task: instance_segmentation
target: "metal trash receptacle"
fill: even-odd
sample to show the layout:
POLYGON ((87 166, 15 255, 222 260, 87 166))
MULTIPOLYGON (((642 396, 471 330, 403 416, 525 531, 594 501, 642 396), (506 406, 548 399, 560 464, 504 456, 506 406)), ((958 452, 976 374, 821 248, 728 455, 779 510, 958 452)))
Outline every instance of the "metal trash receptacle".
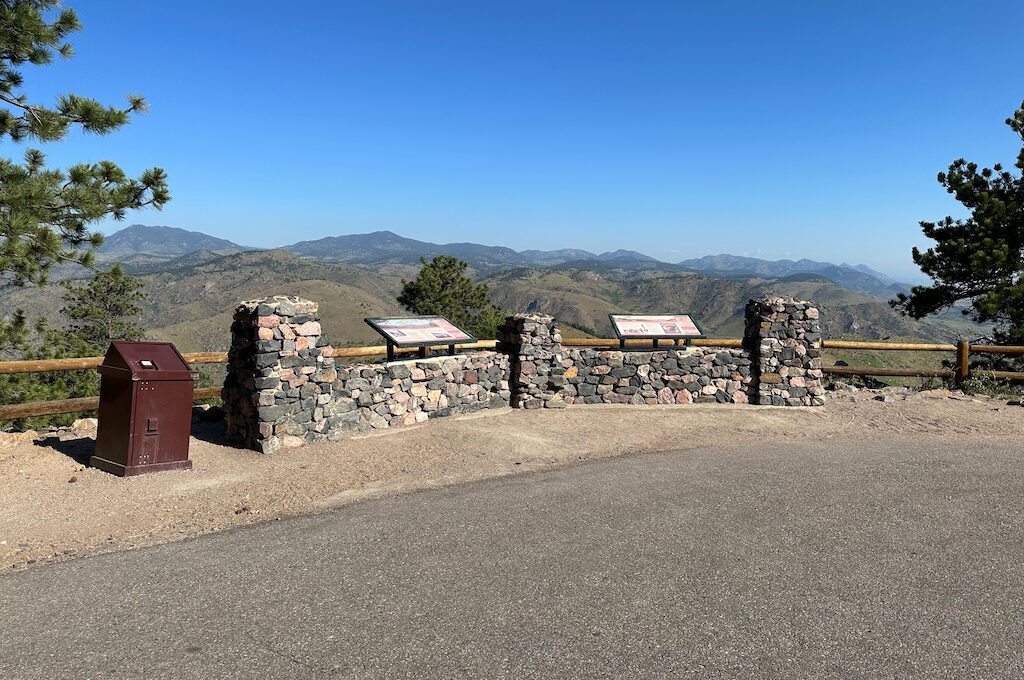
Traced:
POLYGON ((120 476, 128 476, 175 469, 190 469, 192 464, 188 457, 193 391, 193 372, 172 343, 113 341, 97 371, 101 374, 100 399, 95 453, 90 459, 90 465, 120 476))

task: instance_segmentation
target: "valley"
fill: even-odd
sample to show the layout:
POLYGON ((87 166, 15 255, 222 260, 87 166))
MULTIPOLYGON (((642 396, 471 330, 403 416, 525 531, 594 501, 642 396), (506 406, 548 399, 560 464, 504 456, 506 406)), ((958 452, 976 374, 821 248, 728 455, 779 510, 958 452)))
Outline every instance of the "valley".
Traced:
MULTIPOLYGON (((956 314, 918 321, 903 317, 889 307, 884 291, 893 284, 846 264, 844 270, 852 279, 871 278, 876 294, 852 289, 819 273, 793 273, 794 263, 779 264, 781 276, 770 275, 760 260, 749 266, 758 271, 738 272, 736 259, 702 264, 709 272, 666 263, 627 250, 596 256, 586 251, 516 251, 472 244, 451 244, 441 247, 398 237, 388 232, 338 237, 353 247, 349 252, 328 248, 320 258, 316 246, 298 244, 288 249, 256 250, 196 232, 160 227, 132 226, 107 238, 98 258, 104 266, 117 262, 142 282, 148 298, 140 321, 152 338, 172 341, 184 351, 214 351, 227 349, 232 309, 239 301, 271 294, 293 294, 319 301, 324 328, 337 345, 378 344, 379 336, 363 322, 363 317, 403 314, 396 300, 403 279, 416 275, 420 246, 430 256, 453 248, 470 263, 473 276, 489 285, 492 299, 505 310, 543 312, 557 317, 568 336, 611 336, 609 312, 693 313, 711 337, 742 336, 743 307, 748 299, 769 293, 813 300, 821 307, 826 336, 879 339, 893 337, 949 341, 961 336, 978 336, 984 331, 956 314), (521 266, 520 259, 546 263, 521 266)), ((29 317, 59 322, 63 288, 56 282, 40 288, 8 289, 0 295, 5 310, 24 309, 29 317)), ((813 262, 824 270, 838 266, 813 262)))

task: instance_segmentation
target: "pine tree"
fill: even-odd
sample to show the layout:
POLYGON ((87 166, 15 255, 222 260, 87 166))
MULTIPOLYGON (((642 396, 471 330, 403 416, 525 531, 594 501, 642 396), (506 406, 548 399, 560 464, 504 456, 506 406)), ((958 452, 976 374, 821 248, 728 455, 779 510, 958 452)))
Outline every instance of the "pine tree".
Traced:
MULTIPOLYGON (((164 170, 153 167, 134 179, 110 160, 78 164, 64 170, 47 167, 43 152, 28 148, 22 162, 0 157, 0 287, 44 284, 55 263, 69 262, 93 267, 93 249, 102 243, 102 237, 88 228, 104 218, 124 219, 126 211, 150 206, 159 209, 170 199, 164 170)), ((55 0, 0 0, 0 141, 47 143, 61 141, 72 129, 105 136, 127 124, 133 114, 146 110, 144 98, 130 94, 124 107, 110 106, 70 92, 48 106, 31 100, 24 90, 23 65, 48 65, 57 57, 70 59, 73 51, 67 37, 82 28, 75 12, 55 0)), ((132 315, 138 292, 119 271, 99 272, 91 283, 81 289, 69 286, 66 310, 72 326, 56 331, 39 324, 33 330, 20 309, 9 319, 0 319, 0 354, 6 358, 50 358, 94 355, 105 349, 104 338, 138 336, 138 329, 123 323, 123 317, 132 315)), ((0 403, 14 403, 95 394, 96 378, 94 372, 6 375, 0 379, 0 403)), ((33 419, 33 423, 60 421, 68 418, 33 419)))
MULTIPOLYGON (((937 222, 920 222, 923 233, 937 244, 922 252, 915 247, 912 252, 913 261, 934 281, 930 286, 915 286, 909 294, 901 294, 890 304, 914 318, 921 318, 961 302, 970 304, 965 313, 980 323, 995 323, 997 340, 1010 343, 1024 343, 1024 175, 1011 173, 997 163, 991 168, 979 168, 977 164, 961 159, 952 162, 947 171, 938 174, 938 182, 971 212, 967 219, 954 219, 948 216, 937 222)), ((1024 143, 1024 101, 1006 123, 1024 143)), ((1024 145, 1014 166, 1024 174, 1024 145)))
POLYGON ((111 340, 140 340, 145 332, 134 320, 142 311, 141 304, 146 297, 138 280, 124 273, 118 265, 109 270, 97 272, 92 280, 84 286, 70 281, 61 282, 65 289, 63 314, 69 323, 65 334, 74 338, 88 349, 88 356, 105 352, 111 340))
MULTIPOLYGON (((82 163, 64 170, 47 168, 43 152, 29 148, 22 163, 0 157, 0 281, 9 285, 42 284, 55 263, 72 262, 90 266, 93 260, 92 250, 103 241, 100 235, 89 231, 89 226, 105 218, 123 219, 127 210, 150 206, 160 209, 170 198, 163 169, 149 169, 133 179, 113 162, 82 163)), ((145 99, 131 94, 125 107, 106 106, 95 100, 70 93, 59 98, 52 107, 34 103, 23 91, 23 76, 19 69, 23 64, 42 65, 51 63, 55 56, 68 59, 73 52, 67 36, 81 28, 77 15, 70 8, 60 8, 60 0, 0 0, 0 140, 51 142, 62 140, 72 128, 103 136, 128 124, 131 114, 146 110, 145 99)))
POLYGON ((401 294, 397 298, 399 303, 412 313, 422 315, 443 315, 458 326, 480 339, 493 339, 504 316, 501 309, 490 300, 487 285, 474 283, 465 273, 467 263, 452 256, 438 255, 429 262, 424 258, 420 258, 423 266, 414 281, 403 281, 401 294))

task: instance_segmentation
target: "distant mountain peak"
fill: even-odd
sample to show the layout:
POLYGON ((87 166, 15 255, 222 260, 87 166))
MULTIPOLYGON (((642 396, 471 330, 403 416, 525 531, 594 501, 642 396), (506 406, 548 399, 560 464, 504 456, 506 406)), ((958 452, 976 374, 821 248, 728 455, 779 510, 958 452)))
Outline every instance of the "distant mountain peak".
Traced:
POLYGON ((659 262, 656 258, 635 251, 623 249, 605 252, 597 256, 597 259, 602 261, 623 260, 628 260, 648 262, 659 262))
POLYGON ((220 255, 225 255, 254 249, 247 246, 239 245, 225 239, 214 237, 204 233, 168 226, 133 224, 106 236, 103 243, 97 250, 98 257, 102 260, 114 260, 129 256, 143 254, 169 258, 173 258, 199 251, 207 251, 220 255))
POLYGON ((811 274, 824 277, 847 288, 889 300, 894 294, 908 288, 893 279, 864 265, 851 266, 845 263, 837 265, 833 263, 816 261, 805 258, 796 261, 785 259, 772 261, 758 258, 720 254, 685 260, 678 264, 700 272, 720 275, 735 274, 756 275, 775 278, 790 278, 805 274, 811 274))
POLYGON ((450 255, 465 260, 477 271, 490 272, 516 267, 550 266, 578 260, 625 261, 658 262, 655 258, 634 251, 620 250, 599 255, 581 249, 564 249, 551 251, 535 250, 516 251, 507 247, 485 245, 467 242, 437 244, 403 237, 390 231, 333 236, 284 246, 287 250, 304 257, 356 264, 375 264, 385 262, 416 265, 421 257, 430 258, 439 255, 450 255))

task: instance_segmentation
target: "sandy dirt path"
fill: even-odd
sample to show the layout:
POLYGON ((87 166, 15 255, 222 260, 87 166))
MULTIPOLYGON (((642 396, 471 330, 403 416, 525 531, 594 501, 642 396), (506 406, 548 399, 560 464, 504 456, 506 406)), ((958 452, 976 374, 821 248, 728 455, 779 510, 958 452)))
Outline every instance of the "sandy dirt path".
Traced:
POLYGON ((839 447, 850 440, 918 441, 923 437, 941 437, 963 445, 965 453, 988 444, 1024 445, 1024 408, 991 399, 929 394, 897 395, 884 403, 868 392, 834 396, 823 409, 804 409, 709 405, 665 406, 580 406, 558 411, 493 411, 265 455, 218 444, 221 423, 196 423, 190 449, 194 469, 122 479, 84 465, 94 446, 90 435, 71 433, 0 450, 0 569, 17 568, 94 553, 134 548, 282 517, 314 512, 370 498, 531 471, 631 453, 714 447, 723 443, 778 448, 790 440, 827 440, 839 447))

